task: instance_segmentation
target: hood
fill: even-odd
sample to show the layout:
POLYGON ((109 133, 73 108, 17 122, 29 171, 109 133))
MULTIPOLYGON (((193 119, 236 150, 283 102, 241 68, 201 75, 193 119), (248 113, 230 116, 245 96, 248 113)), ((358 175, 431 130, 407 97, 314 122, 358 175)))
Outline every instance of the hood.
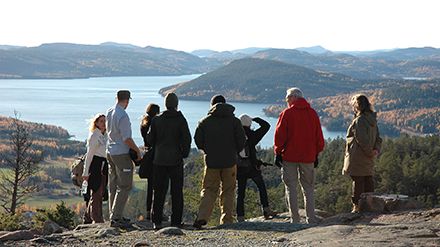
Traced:
POLYGON ((303 109, 310 108, 310 104, 303 98, 299 99, 298 99, 295 101, 293 103, 290 107, 294 107, 299 109, 303 109))
POLYGON ((174 110, 166 110, 160 114, 162 117, 167 118, 176 118, 182 116, 182 113, 180 111, 174 110))
POLYGON ((363 116, 367 121, 370 126, 375 127, 377 124, 377 113, 375 112, 366 112, 360 115, 361 117, 363 116))
POLYGON ((214 105, 213 105, 210 110, 209 109, 208 115, 210 115, 218 117, 227 117, 234 116, 235 107, 232 106, 232 105, 225 103, 218 103, 214 105))

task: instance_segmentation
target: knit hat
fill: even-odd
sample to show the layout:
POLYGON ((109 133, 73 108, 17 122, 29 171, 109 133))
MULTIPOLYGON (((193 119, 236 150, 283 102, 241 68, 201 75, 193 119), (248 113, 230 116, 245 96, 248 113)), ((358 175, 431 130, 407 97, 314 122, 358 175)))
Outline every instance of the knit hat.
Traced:
POLYGON ((240 117, 240 118, 242 125, 243 126, 250 127, 252 123, 252 118, 249 116, 245 114, 242 114, 240 117))
POLYGON ((218 103, 226 103, 226 101, 224 97, 222 95, 218 94, 219 95, 214 95, 211 99, 211 105, 214 105, 218 103))
POLYGON ((174 93, 168 93, 165 97, 165 105, 167 109, 170 109, 177 108, 178 104, 178 98, 176 94, 174 93))

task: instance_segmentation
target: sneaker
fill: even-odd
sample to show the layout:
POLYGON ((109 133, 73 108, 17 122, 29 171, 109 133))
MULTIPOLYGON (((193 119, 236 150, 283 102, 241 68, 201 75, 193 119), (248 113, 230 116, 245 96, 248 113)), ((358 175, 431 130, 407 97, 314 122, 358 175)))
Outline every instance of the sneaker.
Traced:
POLYGON ((273 211, 268 207, 266 208, 264 208, 263 211, 263 215, 265 220, 273 219, 276 215, 277 216, 278 213, 273 211))
POLYGON ((123 219, 113 219, 115 220, 111 220, 110 225, 111 227, 122 228, 128 228, 130 226, 130 222, 123 219))
POLYGON ((204 220, 196 220, 193 225, 194 228, 195 226, 195 228, 200 230, 201 228, 202 230, 202 226, 206 225, 208 223, 204 220))
POLYGON ((162 228, 162 224, 160 223, 153 223, 153 229, 156 230, 160 230, 162 228))
POLYGON ((240 222, 244 222, 245 221, 245 217, 243 216, 237 216, 237 221, 240 222))
POLYGON ((184 223, 182 222, 180 223, 170 223, 172 224, 169 226, 173 227, 182 228, 184 227, 184 223))

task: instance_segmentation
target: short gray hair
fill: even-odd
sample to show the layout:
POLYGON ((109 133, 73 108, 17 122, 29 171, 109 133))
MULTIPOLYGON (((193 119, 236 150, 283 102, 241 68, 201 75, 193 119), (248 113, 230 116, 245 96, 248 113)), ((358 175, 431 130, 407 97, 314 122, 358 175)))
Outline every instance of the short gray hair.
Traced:
POLYGON ((303 93, 300 89, 296 87, 293 87, 286 90, 286 98, 290 97, 291 96, 295 97, 296 98, 303 98, 303 93))

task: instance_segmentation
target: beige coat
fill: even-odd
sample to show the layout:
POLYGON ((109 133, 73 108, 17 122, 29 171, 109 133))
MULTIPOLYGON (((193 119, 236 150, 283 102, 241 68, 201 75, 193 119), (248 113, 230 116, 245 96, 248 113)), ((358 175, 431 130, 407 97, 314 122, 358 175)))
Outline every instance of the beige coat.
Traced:
POLYGON ((380 151, 382 140, 379 135, 376 117, 376 113, 365 112, 355 117, 355 118, 349 127, 347 132, 347 136, 345 152, 344 165, 342 173, 345 175, 356 176, 372 176, 374 173, 374 158, 375 160, 374 150, 380 151))

